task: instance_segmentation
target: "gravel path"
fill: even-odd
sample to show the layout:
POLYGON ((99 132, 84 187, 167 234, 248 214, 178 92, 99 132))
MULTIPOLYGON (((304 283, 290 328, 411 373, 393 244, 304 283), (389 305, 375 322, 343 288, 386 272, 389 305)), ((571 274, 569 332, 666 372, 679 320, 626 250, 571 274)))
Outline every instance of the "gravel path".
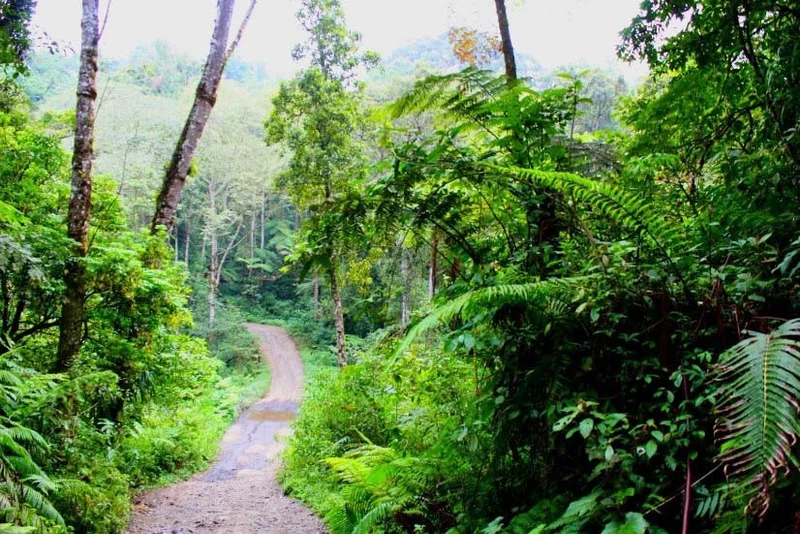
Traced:
POLYGON ((294 419, 302 393, 303 368, 297 349, 286 331, 276 327, 248 324, 247 328, 259 338, 262 352, 269 362, 272 372, 271 387, 266 397, 242 414, 224 436, 219 457, 210 469, 185 482, 141 495, 136 501, 134 514, 127 530, 128 534, 296 534, 314 534, 327 532, 320 521, 309 510, 283 494, 275 479, 277 458, 282 446, 276 437, 288 435, 290 421, 294 419))

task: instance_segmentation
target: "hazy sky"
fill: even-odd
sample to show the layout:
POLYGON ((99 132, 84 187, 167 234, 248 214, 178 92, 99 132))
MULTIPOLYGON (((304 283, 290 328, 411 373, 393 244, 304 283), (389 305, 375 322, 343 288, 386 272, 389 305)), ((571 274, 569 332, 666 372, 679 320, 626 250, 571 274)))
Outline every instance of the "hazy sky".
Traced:
MULTIPOLYGON (((517 49, 531 55, 540 63, 547 67, 578 63, 604 65, 616 63, 614 52, 619 32, 636 13, 639 0, 508 0, 512 35, 517 49)), ((365 47, 384 55, 401 46, 417 39, 439 35, 453 25, 469 25, 494 30, 496 22, 492 0, 343 0, 349 27, 362 33, 365 47)), ((160 40, 169 41, 173 46, 198 58, 204 57, 207 51, 217 0, 112 0, 108 25, 101 44, 101 53, 110 56, 124 56, 139 44, 160 40)), ((294 17, 299 0, 261 0, 238 52, 244 59, 264 61, 273 75, 286 75, 294 69, 290 51, 303 37, 294 17)), ((39 0, 34 24, 58 40, 72 43, 78 49, 81 0, 39 0)), ((631 75, 643 72, 641 67, 622 67, 631 75)), ((248 1, 238 0, 237 11, 241 15, 248 1)), ((100 0, 103 8, 108 0, 100 0)))

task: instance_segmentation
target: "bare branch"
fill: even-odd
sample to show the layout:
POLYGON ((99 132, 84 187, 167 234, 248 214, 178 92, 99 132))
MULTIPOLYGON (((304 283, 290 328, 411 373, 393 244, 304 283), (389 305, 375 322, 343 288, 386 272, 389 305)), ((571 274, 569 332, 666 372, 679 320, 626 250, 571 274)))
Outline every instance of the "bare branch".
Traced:
POLYGON ((250 4, 244 18, 234 39, 231 43, 226 53, 225 62, 227 63, 235 52, 242 38, 247 25, 257 4, 258 0, 251 0, 250 4))
POLYGON ((113 0, 108 0, 102 25, 98 35, 98 41, 101 40, 108 22, 109 16, 110 11, 113 0))

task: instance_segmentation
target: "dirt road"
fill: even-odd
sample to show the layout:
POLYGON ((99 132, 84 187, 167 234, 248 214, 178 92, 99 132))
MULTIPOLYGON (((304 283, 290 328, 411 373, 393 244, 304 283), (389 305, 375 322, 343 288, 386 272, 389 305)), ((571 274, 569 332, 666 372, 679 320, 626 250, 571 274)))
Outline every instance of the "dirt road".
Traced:
POLYGON ((295 416, 302 393, 303 366, 295 345, 284 329, 248 323, 247 328, 259 338, 262 350, 272 369, 271 387, 266 397, 242 414, 223 439, 219 456, 211 469, 185 482, 142 495, 136 501, 135 512, 126 532, 130 534, 312 534, 327 532, 318 518, 297 502, 283 495, 275 479, 275 467, 282 444, 275 438, 288 434, 290 422, 295 416))

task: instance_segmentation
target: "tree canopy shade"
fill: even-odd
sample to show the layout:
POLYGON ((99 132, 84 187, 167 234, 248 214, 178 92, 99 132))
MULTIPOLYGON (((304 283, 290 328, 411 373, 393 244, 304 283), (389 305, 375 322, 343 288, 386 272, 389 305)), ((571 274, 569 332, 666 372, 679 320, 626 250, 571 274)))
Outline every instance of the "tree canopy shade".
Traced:
POLYGON ((36 4, 36 0, 1 0, 0 5, 0 65, 12 68, 16 73, 24 69, 24 61, 31 44, 29 26, 36 4))
POLYGON ((796 89, 800 81, 800 44, 795 37, 800 31, 800 11, 794 1, 750 0, 730 0, 703 3, 648 0, 642 4, 642 12, 622 34, 624 41, 618 50, 624 58, 643 59, 658 73, 678 71, 678 81, 687 77, 703 78, 702 84, 721 97, 718 108, 709 110, 709 118, 716 117, 714 133, 707 141, 713 144, 717 138, 730 132, 731 128, 724 125, 740 119, 728 110, 751 117, 752 128, 760 128, 763 132, 759 137, 780 147, 794 167, 793 185, 797 186, 797 169, 800 164, 800 140, 795 133, 798 127, 800 103, 796 89), (662 41, 665 30, 683 21, 685 27, 662 41), (720 113, 719 106, 725 106, 729 109, 720 113))

